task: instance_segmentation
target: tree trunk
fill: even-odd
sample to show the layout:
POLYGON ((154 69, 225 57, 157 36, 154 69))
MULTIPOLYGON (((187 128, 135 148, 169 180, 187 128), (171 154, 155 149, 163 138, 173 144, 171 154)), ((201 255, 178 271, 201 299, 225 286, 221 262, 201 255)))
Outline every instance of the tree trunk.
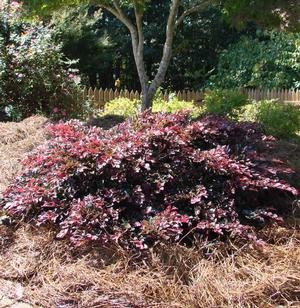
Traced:
POLYGON ((142 103, 142 110, 151 109, 153 100, 156 92, 163 82, 165 78, 166 74, 172 55, 172 48, 174 36, 176 25, 176 20, 177 16, 178 8, 180 1, 178 0, 173 0, 171 6, 166 29, 166 40, 164 45, 163 54, 158 70, 154 79, 149 86, 147 84, 147 91, 144 92, 142 103))
POLYGON ((151 110, 153 101, 156 91, 159 88, 154 89, 153 87, 151 90, 149 86, 148 89, 144 92, 142 92, 142 102, 141 111, 150 110, 151 110))
POLYGON ((149 78, 146 72, 144 58, 144 45, 143 20, 143 11, 139 10, 136 2, 134 2, 134 8, 136 21, 136 25, 133 24, 124 13, 121 8, 120 4, 118 0, 113 0, 113 6, 105 5, 101 5, 118 18, 129 29, 132 41, 132 47, 137 70, 142 90, 142 111, 152 108, 152 103, 156 92, 163 82, 169 65, 172 54, 172 48, 178 10, 180 0, 172 0, 169 17, 168 18, 166 30, 166 40, 164 46, 163 55, 157 72, 153 81, 149 84, 149 78))

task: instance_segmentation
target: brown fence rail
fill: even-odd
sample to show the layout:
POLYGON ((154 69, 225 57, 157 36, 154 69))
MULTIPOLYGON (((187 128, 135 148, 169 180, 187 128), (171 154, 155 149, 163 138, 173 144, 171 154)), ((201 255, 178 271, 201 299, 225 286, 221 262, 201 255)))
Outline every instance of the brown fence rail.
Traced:
MULTIPOLYGON (((119 97, 123 98, 127 98, 132 100, 136 99, 140 99, 141 95, 138 91, 119 90, 107 89, 94 89, 90 88, 88 89, 84 89, 83 94, 83 100, 90 100, 94 106, 100 108, 104 107, 105 103, 119 97)), ((242 91, 247 95, 249 99, 257 100, 266 99, 277 99, 283 102, 295 104, 300 106, 300 90, 294 90, 280 89, 272 90, 250 89, 243 89, 242 91)), ((175 94, 179 100, 201 102, 204 96, 204 91, 197 91, 183 90, 185 91, 171 92, 166 91, 162 93, 162 97, 167 101, 171 94, 175 94)))

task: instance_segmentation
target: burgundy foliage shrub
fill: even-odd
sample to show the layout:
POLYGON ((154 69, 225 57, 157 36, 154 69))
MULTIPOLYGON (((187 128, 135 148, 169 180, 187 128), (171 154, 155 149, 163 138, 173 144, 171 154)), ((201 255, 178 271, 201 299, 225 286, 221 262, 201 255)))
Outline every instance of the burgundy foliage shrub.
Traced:
POLYGON ((145 113, 135 121, 128 121, 109 131, 104 131, 99 128, 87 126, 77 120, 49 126, 52 138, 29 155, 24 162, 26 170, 5 192, 0 202, 3 213, 12 219, 29 221, 37 225, 51 225, 57 228, 57 239, 68 238, 73 244, 78 245, 91 241, 102 243, 116 242, 126 248, 146 248, 158 241, 178 241, 191 243, 196 238, 215 239, 224 239, 229 236, 251 239, 255 239, 255 228, 260 227, 271 221, 280 221, 280 211, 287 209, 290 198, 298 193, 296 189, 278 178, 279 173, 285 171, 281 166, 267 161, 258 154, 256 147, 266 139, 256 125, 247 123, 236 123, 217 115, 207 115, 196 121, 191 121, 188 114, 182 112, 177 114, 157 114, 145 113))

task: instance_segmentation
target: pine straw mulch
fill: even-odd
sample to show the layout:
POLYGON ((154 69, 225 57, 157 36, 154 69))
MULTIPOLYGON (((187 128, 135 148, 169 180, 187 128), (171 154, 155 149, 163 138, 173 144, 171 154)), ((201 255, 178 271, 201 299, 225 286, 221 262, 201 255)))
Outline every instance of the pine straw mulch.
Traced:
POLYGON ((176 246, 164 246, 154 250, 147 262, 138 262, 131 256, 118 249, 100 247, 87 251, 70 251, 66 243, 52 240, 53 236, 49 230, 38 230, 23 224, 14 234, 7 235, 7 230, 2 229, 2 240, 0 260, 0 292, 11 298, 31 303, 35 307, 112 307, 116 308, 181 307, 300 307, 300 233, 283 228, 274 228, 265 231, 265 236, 271 236, 266 233, 271 231, 275 243, 257 249, 249 246, 236 247, 232 244, 228 244, 226 251, 215 250, 207 254, 207 246, 192 249, 176 246))
MULTIPOLYGON (((12 302, 29 303, 34 307, 57 307, 61 308, 84 307, 142 308, 151 307, 173 308, 181 307, 300 307, 300 232, 294 218, 290 220, 295 224, 288 227, 277 227, 267 228, 261 232, 261 236, 267 240, 268 244, 261 247, 253 247, 249 244, 244 246, 227 243, 226 248, 220 249, 213 248, 208 244, 192 249, 176 246, 165 246, 154 249, 147 261, 137 261, 136 256, 129 255, 117 247, 101 247, 83 250, 70 250, 66 242, 53 241, 53 232, 48 229, 37 229, 24 223, 13 229, 0 226, 0 307, 18 307, 2 304, 1 297, 10 298, 12 302)), ((46 140, 46 135, 43 127, 47 119, 40 117, 32 117, 20 123, 0 123, 0 192, 21 169, 19 162, 29 150, 46 140)), ((290 151, 285 143, 282 155, 290 151)), ((292 156, 290 164, 297 163, 297 157, 292 156)))
POLYGON ((23 169, 19 162, 24 157, 24 153, 28 152, 41 143, 47 138, 43 127, 47 121, 46 117, 34 116, 24 120, 24 121, 18 123, 12 122, 0 123, 0 194, 14 177, 17 174, 23 169))

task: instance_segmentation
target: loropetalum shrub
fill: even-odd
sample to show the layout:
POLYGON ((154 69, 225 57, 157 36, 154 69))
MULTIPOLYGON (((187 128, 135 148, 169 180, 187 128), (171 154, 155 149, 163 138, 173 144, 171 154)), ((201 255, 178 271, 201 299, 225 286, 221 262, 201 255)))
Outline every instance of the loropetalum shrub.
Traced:
POLYGON ((189 115, 183 112, 174 114, 159 114, 144 113, 136 120, 129 120, 108 131, 104 131, 99 128, 87 126, 76 120, 49 126, 51 139, 31 153, 23 163, 26 167, 25 172, 14 181, 4 193, 0 203, 2 215, 11 220, 24 220, 38 225, 51 225, 57 228, 57 239, 69 238, 71 243, 78 245, 93 241, 99 244, 115 243, 129 249, 144 249, 158 242, 172 242, 191 243, 196 239, 222 240, 229 236, 255 240, 255 227, 260 227, 271 221, 280 221, 281 206, 285 212, 292 197, 298 193, 296 189, 278 178, 278 173, 290 171, 261 158, 256 150, 257 144, 267 139, 255 124, 233 122, 223 117, 215 115, 206 115, 196 121, 191 121, 189 115))

